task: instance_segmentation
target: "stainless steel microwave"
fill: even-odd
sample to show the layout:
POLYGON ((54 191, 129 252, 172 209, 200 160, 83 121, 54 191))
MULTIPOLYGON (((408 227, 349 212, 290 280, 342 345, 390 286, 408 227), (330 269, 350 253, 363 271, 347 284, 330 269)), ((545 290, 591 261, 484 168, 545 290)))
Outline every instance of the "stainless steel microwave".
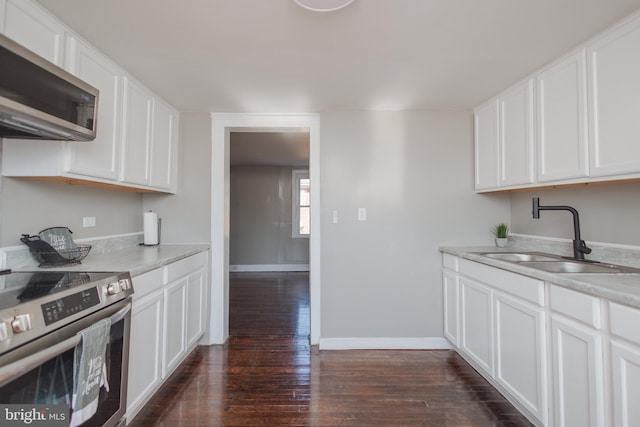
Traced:
POLYGON ((95 88, 3 35, 0 35, 0 137, 9 138, 84 141, 93 140, 96 135, 96 122, 99 91, 95 88))

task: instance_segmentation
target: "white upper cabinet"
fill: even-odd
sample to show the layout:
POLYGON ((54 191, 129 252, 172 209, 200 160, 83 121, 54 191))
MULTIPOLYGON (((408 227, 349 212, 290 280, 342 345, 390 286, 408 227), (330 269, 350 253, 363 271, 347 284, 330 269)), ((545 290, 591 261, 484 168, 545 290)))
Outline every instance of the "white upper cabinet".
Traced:
POLYGON ((500 117, 499 123, 500 157, 500 186, 507 186, 533 183, 533 116, 534 112, 533 103, 534 99, 533 88, 533 80, 531 79, 515 87, 499 97, 500 117))
POLYGON ((539 182, 545 182, 587 177, 587 140, 585 51, 582 49, 577 52, 543 70, 537 77, 537 177, 539 182))
POLYGON ((3 139, 2 176, 25 176, 42 179, 118 189, 175 193, 177 189, 177 168, 179 113, 138 82, 131 79, 123 69, 77 35, 35 2, 28 0, 0 0, 0 32, 90 84, 99 90, 96 139, 87 142, 3 139))
POLYGON ((150 161, 150 185, 156 188, 161 188, 175 192, 176 188, 176 178, 175 174, 177 169, 178 113, 167 104, 157 99, 154 99, 153 108, 152 135, 150 161))
POLYGON ((122 153, 121 172, 121 180, 127 183, 149 185, 149 153, 151 138, 151 124, 153 97, 144 87, 129 78, 124 77, 123 111, 122 153))
POLYGON ((498 104, 497 100, 492 100, 476 109, 474 113, 475 178, 475 190, 481 190, 497 188, 499 184, 499 163, 498 152, 499 154, 498 113, 498 104))
POLYGON ((528 80, 475 109, 474 114, 475 180, 475 191, 483 191, 529 184, 533 182, 534 169, 533 164, 533 126, 534 106, 533 80, 528 80))
POLYGON ((100 90, 97 123, 98 131, 95 140, 90 142, 74 143, 69 144, 69 159, 68 172, 114 180, 118 178, 120 146, 119 119, 121 69, 112 62, 85 43, 71 36, 68 41, 68 71, 100 90))
POLYGON ((579 49, 561 58, 474 110, 475 126, 475 188, 477 192, 539 187, 544 186, 634 179, 640 177, 640 119, 640 12, 582 45, 579 49), (493 105, 496 101, 499 105, 497 123, 498 135, 492 134, 493 105), (492 144, 488 141, 499 142, 499 155, 491 156, 492 144), (495 173, 500 177, 497 185, 493 180, 495 173))
POLYGON ((124 81, 121 180, 126 183, 142 185, 174 192, 176 188, 178 121, 178 112, 157 98, 145 88, 132 79, 125 77, 124 81))
POLYGON ((590 175, 595 176, 602 176, 640 173, 640 144, 638 139, 640 134, 640 53, 640 19, 636 19, 607 33, 588 45, 589 84, 590 108, 590 175))
POLYGON ((5 35, 42 57, 55 64, 62 67, 64 63, 64 49, 65 27, 42 9, 28 1, 20 0, 6 0, 0 2, 0 6, 4 5, 4 21, 1 27, 5 35))

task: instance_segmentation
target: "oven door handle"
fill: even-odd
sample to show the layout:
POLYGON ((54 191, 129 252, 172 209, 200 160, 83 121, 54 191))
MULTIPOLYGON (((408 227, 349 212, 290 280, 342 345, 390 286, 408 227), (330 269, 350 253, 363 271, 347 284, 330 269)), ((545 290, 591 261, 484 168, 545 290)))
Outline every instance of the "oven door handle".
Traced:
MULTIPOLYGON (((28 372, 36 368, 45 362, 75 347, 80 344, 82 339, 81 335, 77 334, 69 338, 41 351, 23 358, 0 368, 0 387, 1 387, 28 372)), ((124 318, 131 309, 131 302, 121 309, 110 317, 111 324, 116 323, 124 318)))

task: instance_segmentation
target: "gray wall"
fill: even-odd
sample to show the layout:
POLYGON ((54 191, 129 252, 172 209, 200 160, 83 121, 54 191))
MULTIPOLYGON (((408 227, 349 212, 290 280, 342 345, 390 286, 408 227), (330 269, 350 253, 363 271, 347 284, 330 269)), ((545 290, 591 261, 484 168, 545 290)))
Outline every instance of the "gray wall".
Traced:
POLYGON ((0 189, 0 246, 10 246, 23 245, 19 240, 22 233, 36 234, 42 229, 53 226, 67 226, 73 231, 75 239, 139 232, 142 228, 142 195, 135 193, 93 188, 83 186, 23 179, 2 177, 0 189), (96 216, 96 227, 82 228, 82 219, 86 216, 96 216))
POLYGON ((182 113, 180 117, 180 137, 178 191, 176 195, 154 194, 143 194, 143 201, 144 211, 153 210, 162 218, 162 226, 161 243, 210 243, 211 237, 211 122, 209 113, 182 113))
POLYGON ((321 115, 321 193, 322 200, 321 301, 323 338, 378 337, 442 337, 441 255, 438 251, 439 245, 493 244, 490 226, 510 219, 508 195, 477 195, 473 193, 473 166, 472 117, 469 112, 328 112, 321 115), (357 210, 361 207, 367 208, 367 221, 357 221, 357 210), (332 224, 332 210, 338 210, 338 224, 332 224))
POLYGON ((252 265, 309 264, 309 238, 292 238, 292 170, 300 168, 269 166, 232 166, 230 170, 230 265, 252 265))
POLYGON ((640 182, 593 185, 583 187, 517 192, 511 193, 511 231, 515 233, 560 238, 573 239, 573 226, 571 214, 567 212, 541 211, 539 219, 532 219, 532 197, 540 197, 540 205, 568 205, 577 209, 580 215, 581 230, 582 238, 587 241, 640 246, 640 182))

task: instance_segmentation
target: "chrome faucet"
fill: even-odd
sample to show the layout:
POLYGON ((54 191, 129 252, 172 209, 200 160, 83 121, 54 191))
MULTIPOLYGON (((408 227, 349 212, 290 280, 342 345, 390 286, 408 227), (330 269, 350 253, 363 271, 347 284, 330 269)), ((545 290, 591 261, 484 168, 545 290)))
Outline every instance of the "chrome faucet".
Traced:
POLYGON ((565 210, 571 212, 573 216, 574 235, 573 246, 574 255, 573 259, 584 261, 585 259, 584 255, 591 253, 592 249, 586 246, 586 243, 581 238, 580 234, 579 215, 575 208, 568 206, 540 206, 539 198, 532 198, 533 206, 532 214, 534 219, 539 219, 541 210, 565 210))

